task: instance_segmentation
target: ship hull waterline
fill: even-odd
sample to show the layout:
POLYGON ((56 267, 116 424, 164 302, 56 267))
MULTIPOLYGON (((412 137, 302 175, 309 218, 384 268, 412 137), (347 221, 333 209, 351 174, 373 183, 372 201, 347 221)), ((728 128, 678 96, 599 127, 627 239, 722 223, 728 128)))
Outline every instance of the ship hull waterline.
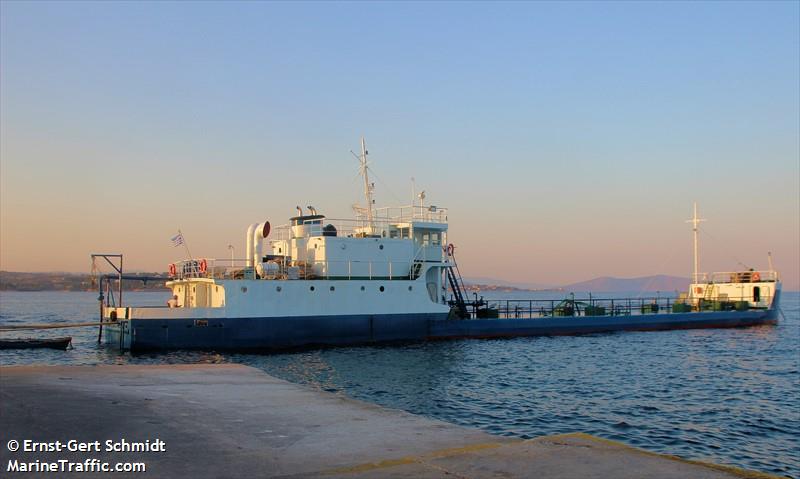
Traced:
POLYGON ((577 335, 623 331, 658 331, 688 329, 737 328, 777 324, 778 309, 774 307, 762 310, 648 314, 621 316, 592 316, 484 319, 449 319, 447 315, 435 313, 292 317, 215 318, 198 320, 189 318, 173 319, 128 319, 105 325, 104 332, 106 345, 132 351, 190 349, 209 350, 280 350, 397 342, 466 339, 508 338, 530 336, 577 335))

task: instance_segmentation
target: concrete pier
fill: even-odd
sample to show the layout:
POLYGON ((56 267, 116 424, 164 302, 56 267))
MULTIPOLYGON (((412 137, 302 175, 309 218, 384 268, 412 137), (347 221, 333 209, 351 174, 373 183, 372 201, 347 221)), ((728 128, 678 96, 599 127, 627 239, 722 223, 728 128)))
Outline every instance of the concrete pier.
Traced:
MULTIPOLYGON (((216 477, 441 478, 539 477, 544 478, 766 478, 775 476, 723 466, 693 462, 651 453, 587 435, 572 434, 525 440, 494 436, 478 431, 346 398, 274 378, 257 369, 238 365, 181 365, 125 366, 36 366, 0 367, 0 469, 5 477, 42 477, 42 472, 22 473, 19 467, 36 468, 60 460, 87 468, 98 464, 145 463, 146 473, 113 473, 114 477, 216 477), (163 441, 164 451, 127 451, 159 444, 163 441), (18 471, 8 474, 9 467, 16 467, 18 471)), ((47 477, 103 477, 94 472, 57 472, 47 477)))

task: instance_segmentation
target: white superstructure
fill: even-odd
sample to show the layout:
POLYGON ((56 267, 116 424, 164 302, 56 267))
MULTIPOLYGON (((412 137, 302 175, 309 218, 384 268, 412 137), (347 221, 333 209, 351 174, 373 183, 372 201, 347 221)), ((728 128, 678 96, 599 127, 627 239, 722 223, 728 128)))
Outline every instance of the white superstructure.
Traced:
POLYGON ((698 224, 707 220, 698 218, 696 201, 693 208, 693 218, 686 221, 693 225, 693 274, 689 292, 686 296, 690 303, 697 309, 703 309, 702 303, 747 303, 747 308, 769 308, 780 290, 780 282, 778 273, 773 269, 771 255, 768 255, 769 270, 760 270, 748 269, 744 271, 699 273, 698 224))
POLYGON ((362 138, 359 160, 367 206, 354 206, 356 214, 353 219, 333 219, 321 214, 313 207, 297 207, 298 213, 284 225, 273 227, 269 221, 251 224, 245 232, 245 258, 207 259, 191 259, 170 264, 171 279, 166 284, 177 298, 178 307, 168 311, 142 308, 128 313, 142 318, 160 315, 195 317, 289 317, 385 314, 447 314, 450 310, 445 294, 444 273, 449 266, 452 250, 447 248, 447 208, 418 204, 400 207, 373 208, 373 185, 368 181, 367 150, 362 138))

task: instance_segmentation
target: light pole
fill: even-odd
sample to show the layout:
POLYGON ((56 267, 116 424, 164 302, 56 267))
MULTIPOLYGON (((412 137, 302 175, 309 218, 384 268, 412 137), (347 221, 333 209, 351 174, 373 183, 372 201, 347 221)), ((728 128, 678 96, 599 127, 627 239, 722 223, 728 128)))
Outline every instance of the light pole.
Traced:
POLYGON ((228 244, 228 246, 227 246, 230 251, 231 257, 230 262, 231 260, 231 268, 235 267, 234 266, 234 251, 235 249, 233 245, 232 244, 228 244))

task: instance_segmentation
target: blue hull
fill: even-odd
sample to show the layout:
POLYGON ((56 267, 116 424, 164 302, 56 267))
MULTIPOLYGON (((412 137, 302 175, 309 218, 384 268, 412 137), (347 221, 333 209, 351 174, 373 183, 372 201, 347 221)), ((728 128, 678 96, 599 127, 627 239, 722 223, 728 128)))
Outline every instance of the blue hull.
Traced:
POLYGON ((526 319, 448 319, 444 314, 403 314, 303 317, 212 319, 198 321, 190 319, 144 320, 124 320, 105 328, 106 343, 121 349, 136 351, 147 350, 186 349, 242 350, 251 349, 272 350, 320 346, 335 346, 398 341, 439 340, 465 338, 502 338, 525 336, 570 335, 620 331, 646 331, 707 328, 729 328, 773 324, 777 323, 777 308, 766 310, 650 314, 646 315, 612 316, 547 317, 526 319))
POLYGON ((431 325, 446 321, 447 314, 386 314, 382 315, 360 315, 305 317, 279 317, 194 320, 189 319, 141 320, 125 320, 116 325, 108 325, 105 331, 106 343, 121 349, 140 350, 167 349, 267 349, 285 349, 315 346, 359 344, 397 341, 420 340, 429 337, 431 325))
POLYGON ((432 324, 430 339, 484 338, 531 336, 570 335, 622 331, 656 331, 686 329, 721 328, 735 328, 777 323, 776 310, 761 310, 759 311, 731 312, 674 313, 624 316, 576 317, 548 317, 525 319, 489 319, 439 322, 432 324))

